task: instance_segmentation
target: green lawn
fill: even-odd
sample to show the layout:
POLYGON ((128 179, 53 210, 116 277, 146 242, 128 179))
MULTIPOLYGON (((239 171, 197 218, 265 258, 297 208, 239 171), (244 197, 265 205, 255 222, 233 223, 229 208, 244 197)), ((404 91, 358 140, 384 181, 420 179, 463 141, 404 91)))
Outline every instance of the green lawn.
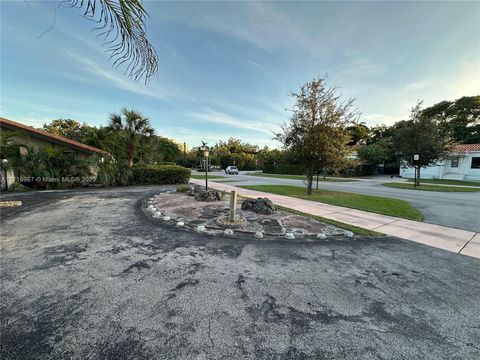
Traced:
MULTIPOLYGON (((306 180, 306 176, 304 175, 299 175, 277 174, 271 174, 259 172, 254 172, 256 173, 249 173, 246 175, 253 176, 261 177, 274 178, 295 179, 300 180, 306 180)), ((325 179, 321 176, 320 175, 319 180, 319 181, 336 182, 343 182, 358 181, 354 179, 340 179, 328 177, 325 179)), ((316 180, 316 176, 314 176, 314 183, 316 180)))
POLYGON ((426 191, 449 192, 476 192, 480 191, 480 186, 479 188, 471 187, 455 187, 451 186, 431 185, 421 185, 415 188, 413 183, 405 182, 394 182, 390 183, 384 183, 383 185, 388 187, 404 189, 413 190, 426 191))
POLYGON ((365 195, 343 192, 324 190, 313 190, 311 197, 306 195, 306 189, 301 187, 277 185, 257 185, 255 186, 239 186, 243 188, 283 195, 335 205, 343 206, 356 209, 397 217, 407 219, 421 221, 423 217, 420 211, 419 211, 406 202, 402 200, 383 197, 365 195))
MULTIPOLYGON (((192 173, 191 178, 196 179, 205 179, 205 174, 193 174, 192 173)), ((226 177, 215 175, 210 175, 209 174, 208 179, 223 179, 226 177)))
MULTIPOLYGON (((478 181, 455 180, 443 179, 421 179, 420 182, 423 183, 439 184, 452 185, 456 185, 475 186, 480 187, 480 182, 478 181)), ((409 182, 413 182, 415 180, 413 179, 408 179, 409 182)))

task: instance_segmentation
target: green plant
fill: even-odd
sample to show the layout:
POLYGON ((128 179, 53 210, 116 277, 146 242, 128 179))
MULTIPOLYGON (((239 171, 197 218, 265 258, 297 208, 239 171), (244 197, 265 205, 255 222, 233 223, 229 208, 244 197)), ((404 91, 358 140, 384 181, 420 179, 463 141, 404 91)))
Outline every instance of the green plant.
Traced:
POLYGON ((149 119, 144 117, 138 112, 134 110, 129 110, 126 108, 122 108, 120 113, 111 114, 109 127, 111 131, 125 134, 126 138, 127 162, 129 168, 133 167, 133 162, 136 154, 138 143, 145 140, 147 138, 154 135, 154 129, 151 127, 149 119))
POLYGON ((31 189, 26 186, 21 184, 17 182, 13 182, 8 188, 8 191, 11 192, 24 192, 31 191, 31 189))
POLYGON ((130 183, 132 175, 132 171, 127 165, 124 161, 116 161, 111 157, 101 158, 97 156, 92 156, 91 161, 92 167, 96 168, 97 172, 97 182, 98 182, 105 186, 127 185, 130 183))
POLYGON ((181 184, 176 186, 176 191, 180 193, 186 193, 190 191, 191 191, 192 187, 189 185, 185 184, 181 184))
POLYGON ((165 165, 137 165, 132 168, 132 173, 131 184, 156 184, 160 185, 173 184, 187 184, 190 178, 190 170, 179 166, 165 165))
POLYGON ((146 83, 153 76, 157 74, 158 68, 158 57, 155 50, 150 42, 146 33, 145 24, 148 14, 142 4, 142 0, 120 0, 116 1, 108 0, 69 0, 59 3, 65 7, 79 8, 85 18, 93 20, 95 24, 94 30, 99 31, 99 36, 103 38, 114 67, 125 66, 125 73, 136 81, 144 77, 146 83))

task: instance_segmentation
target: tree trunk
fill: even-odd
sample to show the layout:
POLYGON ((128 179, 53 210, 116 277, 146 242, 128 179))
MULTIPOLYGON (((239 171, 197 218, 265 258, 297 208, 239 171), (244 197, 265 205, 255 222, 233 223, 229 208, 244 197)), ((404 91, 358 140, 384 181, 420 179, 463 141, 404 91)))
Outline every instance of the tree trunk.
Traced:
POLYGON ((326 167, 324 167, 323 170, 323 179, 326 180, 326 173, 327 175, 326 167))
POLYGON ((312 164, 308 166, 307 173, 307 195, 311 195, 312 193, 313 177, 314 169, 314 165, 312 164))
POLYGON ((136 147, 134 143, 130 143, 129 145, 128 143, 127 156, 127 164, 130 169, 133 165, 133 161, 136 147))
POLYGON ((417 175, 417 186, 420 186, 420 171, 421 167, 419 166, 417 166, 418 170, 417 175))

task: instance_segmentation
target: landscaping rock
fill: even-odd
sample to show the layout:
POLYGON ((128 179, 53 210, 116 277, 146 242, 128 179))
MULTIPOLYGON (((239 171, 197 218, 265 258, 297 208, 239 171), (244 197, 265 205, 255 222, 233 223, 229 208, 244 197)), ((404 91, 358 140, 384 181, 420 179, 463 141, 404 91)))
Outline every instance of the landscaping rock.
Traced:
POLYGON ((315 237, 318 239, 326 239, 327 237, 325 234, 321 233, 320 233, 315 237))
POLYGON ((169 216, 164 216, 163 219, 164 221, 168 221, 172 218, 169 216))
POLYGON ((270 199, 266 198, 258 198, 256 199, 248 199, 243 202, 241 208, 242 210, 251 211, 252 211, 259 214, 268 215, 272 215, 276 210, 276 209, 273 203, 270 199))
POLYGON ((180 221, 176 223, 176 226, 178 227, 182 227, 186 224, 184 222, 180 221))
POLYGON ((295 235, 294 234, 290 232, 291 233, 286 233, 285 236, 287 239, 295 239, 295 235))
POLYGON ((202 190, 194 193, 195 200, 200 201, 204 201, 209 202, 218 201, 222 200, 222 196, 221 192, 215 190, 211 190, 205 191, 207 190, 202 190))
POLYGON ((228 236, 232 236, 234 233, 232 229, 225 229, 223 233, 224 233, 224 235, 228 236))
POLYGON ((257 231, 254 235, 255 237, 261 239, 259 238, 263 238, 263 234, 264 233, 260 232, 257 231))
POLYGON ((197 192, 198 193, 202 191, 204 191, 205 188, 203 186, 199 185, 195 185, 195 186, 191 188, 191 189, 188 193, 189 195, 194 196, 195 196, 197 192))
POLYGON ((201 225, 200 225, 196 227, 196 231, 198 232, 202 232, 206 230, 205 226, 201 225))

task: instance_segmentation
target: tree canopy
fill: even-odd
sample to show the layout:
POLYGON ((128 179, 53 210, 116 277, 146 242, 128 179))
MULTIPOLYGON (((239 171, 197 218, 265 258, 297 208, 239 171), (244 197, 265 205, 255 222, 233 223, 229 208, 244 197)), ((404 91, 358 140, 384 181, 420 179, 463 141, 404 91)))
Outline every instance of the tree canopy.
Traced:
POLYGON ((347 146, 350 139, 350 135, 346 128, 355 123, 359 115, 357 111, 353 106, 354 99, 342 100, 341 95, 333 88, 327 86, 325 79, 319 78, 302 85, 299 92, 291 94, 295 101, 290 120, 282 125, 282 132, 276 135, 276 139, 283 143, 286 149, 293 151, 298 157, 307 170, 307 194, 311 194, 312 188, 313 174, 317 168, 333 167, 342 163, 348 154, 349 150, 347 146))
POLYGON ((480 95, 477 96, 463 97, 454 101, 443 101, 425 109, 422 112, 424 116, 434 119, 438 122, 442 130, 451 136, 452 140, 458 143, 464 144, 475 143, 480 143, 480 95))
POLYGON ((404 126, 397 128, 393 137, 393 144, 401 160, 408 166, 420 168, 435 164, 440 159, 444 158, 448 153, 452 143, 449 134, 444 131, 439 124, 433 117, 427 115, 421 108, 422 103, 418 102, 412 109, 410 119, 404 122, 404 126), (419 159, 415 161, 414 157, 418 153, 419 159))

